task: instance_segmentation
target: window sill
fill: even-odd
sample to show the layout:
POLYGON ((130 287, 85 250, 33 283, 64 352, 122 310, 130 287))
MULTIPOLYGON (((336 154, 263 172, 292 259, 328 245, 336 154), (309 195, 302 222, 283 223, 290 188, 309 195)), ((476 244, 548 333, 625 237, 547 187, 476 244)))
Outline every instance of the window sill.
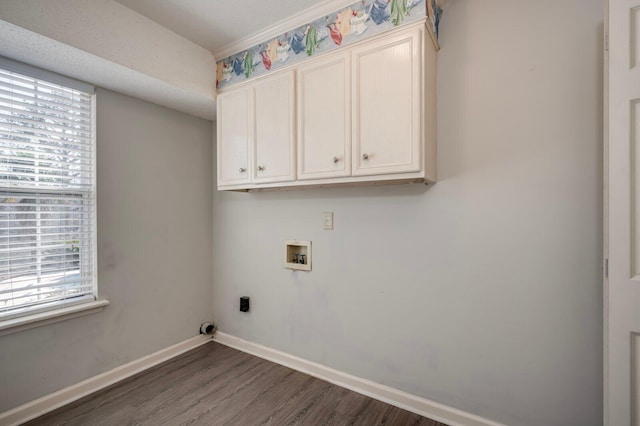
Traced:
POLYGON ((101 311, 109 304, 109 300, 97 300, 64 308, 11 319, 0 322, 0 336, 6 335, 46 325, 55 323, 69 319, 96 313, 101 311))

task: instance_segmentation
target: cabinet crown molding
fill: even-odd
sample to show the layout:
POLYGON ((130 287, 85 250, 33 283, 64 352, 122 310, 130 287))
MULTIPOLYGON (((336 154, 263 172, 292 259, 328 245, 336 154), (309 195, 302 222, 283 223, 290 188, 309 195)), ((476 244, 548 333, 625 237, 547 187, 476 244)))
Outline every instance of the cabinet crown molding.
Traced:
POLYGON ((435 0, 349 0, 324 2, 295 16, 295 20, 286 20, 263 32, 215 53, 215 57, 219 59, 216 64, 216 87, 220 89, 240 83, 262 75, 266 75, 319 54, 329 52, 425 19, 434 43, 437 44, 436 35, 442 9, 435 0))

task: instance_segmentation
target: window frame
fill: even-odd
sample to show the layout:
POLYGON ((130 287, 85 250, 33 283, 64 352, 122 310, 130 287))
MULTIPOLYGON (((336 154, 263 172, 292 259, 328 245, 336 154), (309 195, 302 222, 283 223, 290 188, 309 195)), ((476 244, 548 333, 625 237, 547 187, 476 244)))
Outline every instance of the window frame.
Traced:
MULTIPOLYGON (((90 206, 89 212, 82 212, 82 227, 89 220, 89 234, 88 262, 80 260, 78 271, 82 277, 83 269, 90 278, 91 293, 82 296, 78 296, 77 300, 68 299, 54 300, 23 309, 16 307, 15 311, 9 310, 0 316, 0 336, 6 334, 85 315, 100 311, 109 304, 108 300, 100 299, 98 289, 97 227, 97 146, 96 129, 97 125, 96 112, 96 91, 92 85, 0 56, 0 69, 19 74, 32 78, 86 93, 90 96, 91 118, 91 132, 90 137, 91 151, 90 190, 69 191, 68 194, 76 194, 82 198, 83 202, 90 206), (86 218, 86 214, 91 216, 86 218)), ((4 186, 2 191, 9 193, 13 190, 17 193, 25 193, 25 188, 4 186)), ((56 191, 44 188, 34 193, 50 196, 56 191)), ((40 252, 36 262, 40 262, 40 252)))

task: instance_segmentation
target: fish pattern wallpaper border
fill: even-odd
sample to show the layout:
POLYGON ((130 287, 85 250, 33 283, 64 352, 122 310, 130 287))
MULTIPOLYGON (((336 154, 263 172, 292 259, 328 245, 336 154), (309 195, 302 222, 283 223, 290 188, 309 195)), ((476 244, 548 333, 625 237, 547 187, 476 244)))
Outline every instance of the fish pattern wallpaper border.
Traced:
POLYGON ((442 11, 436 0, 359 0, 344 8, 240 52, 220 60, 216 65, 216 85, 218 89, 230 86, 273 71, 317 54, 333 50, 387 31, 396 27, 428 17, 427 23, 432 26, 433 32, 437 37, 439 24, 442 11))

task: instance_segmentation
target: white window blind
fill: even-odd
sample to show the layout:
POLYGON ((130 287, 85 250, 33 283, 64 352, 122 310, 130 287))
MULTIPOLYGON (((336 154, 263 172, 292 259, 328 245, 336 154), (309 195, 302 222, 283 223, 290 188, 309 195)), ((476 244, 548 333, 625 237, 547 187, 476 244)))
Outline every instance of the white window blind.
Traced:
MULTIPOLYGON (((60 79, 46 79, 46 71, 20 72, 25 65, 8 62, 3 58, 0 62, 0 320, 89 301, 97 299, 96 260, 95 123, 93 90, 82 90, 59 83, 60 79)), ((79 83, 79 87, 86 88, 85 83, 79 83)))

